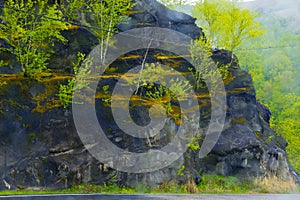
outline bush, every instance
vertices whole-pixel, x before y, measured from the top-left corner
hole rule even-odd
[[[58,10],[56,5],[48,3],[48,0],[6,0],[3,9],[3,14],[0,18],[2,22],[0,25],[0,38],[4,38],[10,46],[9,48],[0,48],[1,51],[7,51],[15,55],[17,59],[21,64],[25,76],[39,80],[43,72],[47,69],[47,65],[51,55],[53,52],[54,41],[59,41],[64,42],[67,40],[61,35],[60,31],[67,28],[67,24],[64,22],[60,22],[59,19],[62,19],[62,13]],[[58,20],[53,20],[54,18]]]

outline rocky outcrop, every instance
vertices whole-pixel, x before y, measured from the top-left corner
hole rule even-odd
[[[212,152],[206,158],[199,160],[195,159],[194,165],[199,166],[205,173],[209,172],[216,173],[223,175],[231,175],[243,178],[251,176],[261,176],[269,173],[273,173],[285,179],[292,178],[295,171],[289,166],[285,149],[287,145],[284,139],[276,135],[269,125],[270,115],[270,110],[258,102],[256,99],[251,77],[248,73],[240,69],[236,62],[229,69],[230,74],[225,81],[226,85],[227,102],[228,108],[227,110],[225,126],[219,139]],[[216,61],[220,59],[224,62],[229,62],[230,57],[226,51],[219,51],[214,52],[213,59]]]
[[[127,22],[123,24],[118,26],[119,30],[124,31],[129,30],[134,28],[147,27],[157,27],[166,28],[178,31],[187,35],[194,39],[198,38],[203,33],[201,28],[195,26],[196,19],[190,16],[183,13],[168,9],[163,5],[156,1],[150,0],[146,0],[140,1],[138,0],[134,9],[134,14],[132,14]]]
[[[183,156],[166,168],[153,172],[139,174],[120,172],[113,169],[93,158],[82,143],[76,131],[71,108],[63,109],[59,103],[57,95],[59,84],[65,83],[68,77],[62,76],[53,76],[42,82],[38,82],[26,79],[11,67],[18,65],[13,63],[1,72],[1,81],[7,81],[7,85],[1,86],[0,93],[0,159],[1,189],[32,188],[62,188],[85,182],[100,184],[106,182],[127,185],[136,185],[140,183],[145,183],[152,187],[172,181],[176,183],[183,183],[189,178],[194,179],[196,183],[200,182],[202,173],[214,173],[235,176],[242,178],[257,176],[264,176],[270,173],[274,174],[283,179],[292,179],[299,180],[299,175],[289,164],[285,149],[287,144],[283,138],[277,136],[269,126],[270,110],[257,101],[251,77],[248,73],[240,69],[237,58],[232,63],[230,52],[223,50],[213,52],[212,59],[221,65],[231,63],[224,81],[227,97],[226,123],[222,133],[212,151],[205,158],[199,159],[199,149],[188,149]],[[195,25],[195,19],[187,15],[170,10],[153,0],[138,1],[127,24],[117,27],[122,31],[144,26],[168,28],[179,31],[195,39],[202,34],[201,29]],[[101,125],[107,130],[106,134],[110,141],[121,148],[136,152],[145,152],[150,149],[162,147],[172,139],[172,131],[179,125],[169,119],[160,137],[150,138],[151,146],[148,141],[127,136],[117,129],[112,119],[109,108],[101,96],[96,98],[97,105],[96,110]],[[56,53],[51,60],[50,66],[53,70],[63,74],[72,73],[71,62],[75,60],[78,51],[89,53],[98,42],[95,38],[87,29],[79,28],[62,33],[70,41],[65,44],[56,44]],[[175,58],[166,53],[159,50],[150,50],[146,61],[158,62],[168,65],[176,64],[178,68],[188,70],[188,62],[181,58]],[[142,63],[145,50],[138,50],[122,57],[114,62],[111,67],[115,70],[121,70],[131,65],[136,66]],[[205,130],[210,122],[211,104],[209,97],[204,89],[198,100],[201,105],[201,127]],[[148,115],[144,108],[135,107],[133,116],[140,124],[147,123]],[[115,78],[108,78],[103,81],[110,86],[117,84]],[[204,136],[200,134],[197,143],[201,146]],[[12,56],[8,59],[14,60]]]

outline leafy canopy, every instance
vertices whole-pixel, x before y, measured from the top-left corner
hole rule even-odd
[[[7,51],[15,55],[17,59],[21,64],[25,76],[38,79],[38,74],[42,73],[46,68],[51,55],[53,52],[54,41],[60,41],[64,42],[67,40],[62,36],[60,31],[67,28],[66,23],[51,19],[51,18],[60,19],[62,18],[62,14],[55,5],[48,3],[48,0],[7,0],[3,10],[3,14],[0,18],[2,22],[0,25],[0,37],[6,40],[10,46],[9,48],[1,48],[0,51]]]
[[[267,31],[263,39],[255,38],[244,42],[236,51],[239,61],[240,66],[251,73],[255,87],[257,98],[265,105],[270,108],[272,113],[270,126],[276,131],[276,134],[284,137],[288,143],[287,152],[291,165],[300,171],[300,159],[299,155],[300,149],[300,136],[299,132],[300,126],[300,104],[299,106],[300,98],[299,82],[300,59],[299,36],[298,31],[292,20],[298,21],[295,19],[291,19],[286,16],[275,14],[285,12],[285,8],[279,7],[275,11],[273,6],[262,6],[260,15],[257,19],[264,26]],[[290,6],[294,6],[292,3]]]
[[[117,32],[116,26],[121,23],[127,18],[129,9],[133,6],[131,0],[66,0],[66,4],[62,2],[59,6],[61,7],[65,19],[70,21],[79,23],[84,26],[88,27],[89,30],[97,37],[100,47],[100,58],[103,64],[104,63],[107,52],[108,47],[110,43],[110,38]],[[61,103],[66,109],[72,101],[72,95],[74,91],[79,90],[83,88],[88,87],[88,83],[83,80],[80,81],[80,84],[77,84],[77,89],[74,85],[75,81],[75,77],[72,77],[66,85],[60,85],[59,93],[58,95]],[[90,73],[88,68],[91,66],[93,59],[89,57],[85,59],[85,55],[81,53],[78,53],[78,62],[73,64],[75,75],[77,76],[77,80],[81,75],[86,75]],[[79,68],[80,64],[81,66],[80,71]]]
[[[255,13],[252,13],[250,10],[240,7],[237,3],[226,0],[206,0],[197,3],[193,8],[192,11],[193,16],[197,18],[199,24],[203,29],[209,42],[210,42],[212,46],[229,50],[233,52],[237,47],[241,45],[243,41],[248,39],[262,36],[264,32],[261,25],[255,19]]]
[[[100,56],[102,60],[105,58],[107,49],[109,44],[109,39],[117,32],[116,26],[121,23],[127,18],[129,9],[133,7],[134,4],[129,0],[66,0],[66,4],[61,3],[62,10],[67,19],[73,21],[80,21],[81,24],[89,27],[93,34],[97,36],[100,46]],[[91,20],[87,20],[87,18],[91,18]]]

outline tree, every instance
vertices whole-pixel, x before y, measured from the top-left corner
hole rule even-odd
[[[264,32],[261,25],[255,20],[255,13],[251,13],[250,10],[239,7],[237,3],[226,0],[205,0],[205,1],[197,3],[192,10],[193,16],[197,18],[199,24],[203,29],[209,42],[214,46],[219,48],[223,48],[233,52],[237,47],[241,45],[243,41],[248,39],[262,36]]]
[[[7,51],[15,55],[17,59],[21,64],[24,75],[35,79],[39,79],[39,73],[42,73],[46,68],[51,55],[53,52],[52,48],[54,45],[54,41],[67,41],[61,34],[60,31],[67,28],[66,23],[58,21],[62,18],[62,13],[57,9],[56,5],[50,4],[49,5],[48,0],[7,0],[3,9],[3,15],[0,17],[3,23],[0,24],[0,37],[5,39],[11,47],[7,48],[1,48],[0,51]],[[52,20],[52,18],[59,19],[57,20]]]
[[[86,27],[97,37],[100,47],[100,60],[104,65],[108,47],[110,43],[110,38],[117,32],[116,26],[124,21],[127,17],[130,9],[134,5],[131,0],[67,0],[58,4],[64,14],[66,20],[74,22],[75,21]],[[72,101],[72,95],[74,91],[79,90],[89,85],[83,81],[77,85],[77,88],[74,87],[75,79],[77,77],[72,77],[66,85],[60,85],[60,89],[58,95],[61,103],[66,109]],[[90,65],[94,59],[89,57],[85,60],[84,64],[81,68],[81,70],[78,69],[80,64],[84,61],[85,55],[78,53],[78,62],[74,65],[74,69],[75,75],[88,74]]]
[[[270,126],[275,130],[276,134],[284,137],[288,141],[287,152],[291,163],[298,171],[300,170],[299,153],[300,147],[299,142],[300,135],[299,133],[300,125],[299,121],[300,117],[300,96],[299,83],[300,85],[299,64],[300,61],[299,56],[300,52],[299,43],[300,39],[294,23],[289,23],[287,16],[277,15],[276,12],[280,13],[286,9],[278,6],[275,12],[273,7],[267,6],[257,19],[264,26],[267,31],[263,39],[257,38],[253,38],[244,42],[237,48],[235,54],[238,55],[240,67],[247,70],[251,73],[257,96],[262,103],[269,107],[272,113]]]
[[[76,21],[80,21],[83,25],[88,27],[97,37],[99,42],[100,48],[100,57],[103,62],[107,52],[106,53],[109,43],[109,39],[117,32],[116,26],[124,21],[127,17],[130,9],[134,5],[131,0],[66,0],[66,4],[62,3],[59,5],[64,9],[62,9],[65,16],[67,16],[67,20]],[[90,23],[84,18],[91,18]]]

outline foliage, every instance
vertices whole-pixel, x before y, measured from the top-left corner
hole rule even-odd
[[[257,186],[257,191],[261,193],[286,193],[297,192],[297,186],[294,181],[295,180],[282,180],[275,176],[271,176],[267,177],[259,177],[254,179],[253,182],[253,184],[256,188]]]
[[[74,185],[68,189],[58,190],[29,190],[23,189],[17,190],[1,191],[0,195],[5,196],[9,195],[34,194],[89,194],[93,193],[110,194],[160,194],[164,193],[177,194],[195,193],[202,194],[238,194],[245,193],[279,193],[296,192],[298,191],[294,183],[290,181],[284,181],[280,180],[275,177],[258,178],[246,180],[239,180],[238,178],[229,176],[228,177],[215,175],[216,174],[202,174],[202,180],[198,186],[190,178],[187,183],[178,185],[171,181],[162,183],[161,185],[155,188],[150,188],[142,183],[134,187],[126,187],[122,185],[112,184],[108,184],[98,185],[85,183],[80,185]]]
[[[109,46],[111,36],[116,32],[116,26],[125,20],[129,10],[132,6],[131,0],[101,0],[100,2],[96,0],[87,0],[88,5],[87,8],[92,14],[96,27],[92,27],[91,30],[97,37],[99,41],[100,47],[100,59],[104,62],[106,55],[108,46]]]
[[[105,58],[107,49],[111,41],[109,39],[115,34],[117,30],[116,26],[124,21],[127,17],[129,9],[134,5],[131,0],[67,0],[65,5],[62,1],[61,7],[64,13],[68,20],[75,21],[80,21],[83,25],[88,26],[91,31],[97,36],[99,42],[100,48],[100,58],[103,63]],[[89,16],[92,22],[91,23],[86,20]]]
[[[107,49],[111,42],[110,39],[117,31],[116,26],[122,22],[127,18],[128,11],[133,5],[130,0],[66,0],[66,2],[60,2],[59,5],[66,19],[64,20],[75,21],[79,21],[83,25],[89,28],[92,33],[95,34],[98,39],[100,47],[100,59],[103,65],[105,60]],[[65,108],[71,103],[72,99],[72,95],[73,91],[87,87],[87,83],[84,83],[84,80],[79,80],[80,84],[79,83],[78,88],[73,88],[75,81],[75,76],[70,80],[69,80],[67,85],[61,85],[60,90],[59,97],[62,104]],[[75,65],[74,68],[75,75],[77,75],[77,79],[80,79],[80,75],[87,75],[89,66],[93,61],[90,59],[86,61],[85,60],[84,69],[80,70],[81,74],[77,74],[79,66]],[[104,89],[105,98],[102,99],[107,103],[111,100],[107,96],[109,87],[108,89],[106,85],[103,89]],[[79,61],[82,62],[81,56],[79,53]],[[86,18],[90,18],[90,20],[86,20]]]
[[[203,39],[204,38],[199,38],[199,39],[192,42],[190,51],[193,65],[195,68],[194,79],[196,80],[195,87],[196,89],[200,88],[207,87],[205,83],[208,81],[210,82],[212,90],[210,91],[211,95],[214,90],[215,92],[214,87],[218,86],[218,82],[226,79],[229,75],[228,68],[229,67],[231,63],[230,63],[226,65],[222,65],[218,63],[215,63],[211,58],[212,54],[212,49],[211,44],[210,42]],[[220,77],[220,79],[218,78],[216,77]]]
[[[5,39],[11,47],[7,48],[1,48],[0,51],[7,51],[15,55],[17,59],[21,64],[25,76],[37,79],[39,74],[46,70],[47,65],[53,50],[54,42],[57,41],[65,42],[67,40],[61,35],[60,31],[67,28],[65,23],[54,20],[50,18],[61,19],[63,14],[57,9],[56,5],[52,5],[46,0],[26,0],[28,1],[20,0],[7,0],[3,9],[3,14],[0,18],[4,22],[0,24],[0,37]]]
[[[78,20],[84,25],[88,25],[93,33],[98,37],[101,48],[100,47],[102,61],[104,61],[107,48],[109,44],[109,39],[116,31],[115,26],[123,21],[126,17],[128,11],[133,5],[130,0],[90,0],[86,1],[82,0],[77,0],[55,1],[56,3],[51,2],[47,0],[16,0],[18,1],[7,0],[1,18],[3,22],[0,26],[0,38],[4,38],[10,46],[10,48],[1,48],[0,51],[7,51],[16,55],[17,60],[21,63],[25,76],[39,80],[41,76],[45,74],[50,57],[53,51],[54,42],[58,41],[63,42],[67,41],[61,34],[61,30],[67,29],[69,22]],[[66,107],[71,101],[72,86],[75,80],[73,77],[66,85],[61,85],[59,96],[63,106]],[[94,23],[89,25],[85,20],[85,17],[90,17]],[[76,72],[78,69],[74,69]]]
[[[289,27],[287,20],[283,17],[279,17],[269,12],[273,8],[265,8],[258,20],[264,25],[267,31],[263,39],[253,39],[246,42],[239,47],[236,52],[240,62],[240,66],[250,72],[252,76],[256,91],[257,97],[262,103],[269,107],[272,113],[271,123],[271,127],[275,130],[277,134],[283,136],[288,142],[287,152],[291,163],[299,172],[300,169],[300,159],[299,155],[300,149],[300,126],[299,122],[300,118],[300,92],[299,88],[300,80],[299,69],[300,58],[299,60],[300,49],[298,45],[300,40],[298,35],[295,31],[294,27]]]
[[[6,85],[8,83],[5,81],[1,81],[0,83],[0,87]]]
[[[103,89],[103,94],[102,101],[105,103],[110,103],[111,101],[109,89],[109,85],[105,85],[101,88]]]
[[[177,175],[182,176],[184,175],[183,171],[185,170],[185,166],[183,164],[180,169],[177,170]]]
[[[225,0],[205,0],[205,1],[197,3],[192,10],[193,16],[197,18],[200,25],[204,30],[206,36],[210,43],[214,46],[219,48],[223,48],[233,52],[243,41],[248,39],[262,36],[264,32],[261,27],[259,23],[255,20],[255,14],[250,12],[250,10],[239,7],[236,3]]]
[[[177,98],[177,101],[182,101],[187,99],[187,95],[191,94],[193,88],[192,87],[190,82],[186,79],[178,78],[176,73],[174,76],[174,70],[164,68],[160,63],[155,63],[147,64],[146,62],[145,67],[141,69],[141,73],[134,74],[130,76],[128,76],[126,82],[130,85],[136,86],[136,95],[143,95],[147,101],[151,102],[152,105],[156,104],[160,105],[166,109],[166,113],[171,115],[177,119],[178,112],[176,112],[175,106],[170,102],[175,102]],[[160,78],[162,77],[169,77],[167,78]],[[159,84],[156,84],[158,81],[159,80]]]
[[[188,143],[188,148],[193,151],[195,152],[199,150],[200,150],[200,145],[199,141],[201,141],[204,139],[200,137],[194,137],[193,141],[189,144]]]
[[[247,187],[245,183],[243,183],[240,181],[235,177],[231,177],[219,176],[214,174],[208,175],[204,174],[202,177],[202,180],[199,186],[200,191],[209,191],[209,193],[224,193],[231,191],[235,193],[240,193],[244,190],[251,189]],[[242,190],[242,191],[239,190],[243,189]]]
[[[75,79],[72,78],[70,81],[69,79],[67,85],[60,85],[58,96],[61,104],[64,108],[67,108],[68,106],[72,101],[72,97],[74,81]]]
[[[85,15],[83,11],[85,7],[86,3],[86,1],[82,0],[67,0],[63,1],[59,1],[58,5],[61,11],[63,12],[64,20],[70,22],[78,21],[80,22],[84,25],[86,25],[85,22]]]
[[[60,85],[59,91],[58,95],[60,102],[64,108],[67,108],[72,101],[72,97],[73,93],[75,90],[79,90],[83,88],[88,86],[88,85],[85,81],[81,80],[83,81],[78,80],[79,85],[77,83],[75,88],[74,86],[76,79],[75,75],[76,76],[80,77],[81,74],[89,74],[89,67],[91,63],[88,61],[92,61],[88,58],[85,60],[85,54],[79,52],[77,55],[77,61],[75,64],[74,62],[72,63],[74,72],[74,76],[69,79],[67,84],[65,85]],[[79,72],[79,68],[81,64],[81,69]],[[85,62],[83,63],[84,60]]]

